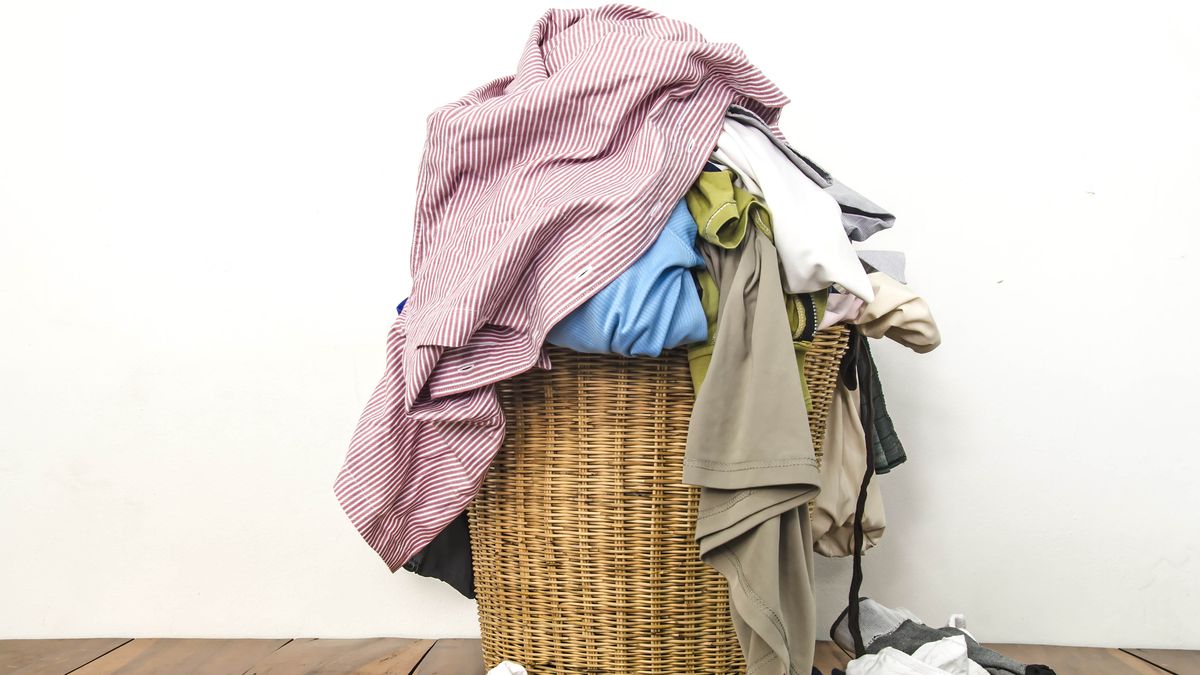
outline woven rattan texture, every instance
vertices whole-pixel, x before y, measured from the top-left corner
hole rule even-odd
[[[822,458],[824,435],[827,424],[830,406],[835,392],[841,360],[849,344],[849,329],[843,325],[836,325],[830,329],[816,333],[813,343],[805,357],[804,372],[813,406],[809,421],[814,446],[818,460]]]
[[[676,350],[656,359],[630,359],[550,348],[553,370],[530,372],[497,385],[507,420],[506,440],[492,465],[470,513],[477,598],[484,656],[489,667],[506,658],[523,664],[533,675],[593,673],[684,674],[741,672],[745,667],[729,615],[726,584],[720,575],[700,561],[693,535],[699,490],[681,484],[682,464],[693,397],[685,350]],[[816,409],[811,418],[814,438],[819,444],[847,334],[843,328],[818,334],[805,368]]]

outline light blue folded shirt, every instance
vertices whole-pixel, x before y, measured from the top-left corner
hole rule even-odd
[[[626,356],[659,356],[663,350],[707,340],[707,324],[690,268],[704,266],[696,245],[698,228],[684,201],[680,200],[658,238],[644,254],[610,284],[566,317],[549,332],[546,342],[580,352],[620,354]]]

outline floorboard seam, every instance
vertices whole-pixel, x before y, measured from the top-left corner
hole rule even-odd
[[[431,641],[429,646],[421,656],[411,670],[410,670],[408,675],[414,675],[417,671],[422,663],[439,641],[435,639]]]
[[[1139,654],[1131,651],[1125,648],[1119,648],[1119,651],[1128,654],[1164,672],[1169,673],[1172,675],[1179,675],[1179,674],[1158,664]]]
[[[125,638],[124,641],[97,655],[93,658],[78,666],[65,672],[64,675],[68,675],[82,668],[114,651],[123,647],[133,641],[133,638]]]
[[[289,644],[296,639],[294,638],[288,638],[274,650],[263,657],[263,659],[267,658],[272,655],[280,649]],[[256,662],[245,670],[242,675],[246,675],[252,671],[257,668],[258,662]]]

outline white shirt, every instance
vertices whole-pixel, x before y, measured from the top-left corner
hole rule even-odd
[[[867,302],[875,297],[864,270],[842,226],[840,208],[834,198],[811,181],[759,129],[726,118],[713,158],[738,174],[747,190],[764,199],[772,214],[774,241],[783,267],[785,290],[790,293],[816,292],[838,283],[849,292]]]
[[[846,671],[847,675],[988,675],[985,669],[968,658],[966,641],[962,634],[923,644],[911,656],[891,647],[884,648],[877,653],[862,656],[848,663]]]

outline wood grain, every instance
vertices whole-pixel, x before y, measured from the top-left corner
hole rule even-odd
[[[107,675],[113,673],[124,675],[160,675],[167,673],[174,675],[242,675],[257,662],[290,641],[286,639],[174,639],[149,638],[133,640],[74,671],[72,675]]]
[[[1054,669],[1057,675],[1162,675],[1165,671],[1117,649],[1032,645],[990,644],[985,646],[1027,664],[1044,664]]]
[[[437,641],[417,667],[412,675],[482,675],[487,671],[483,660],[481,642],[477,639],[443,639]]]
[[[262,640],[250,639],[112,639],[0,640],[0,675],[132,674],[211,675],[340,675],[348,672],[364,675],[481,675],[486,671],[479,639],[424,640],[403,638]],[[1021,662],[1049,664],[1060,675],[1200,675],[1200,652],[1183,650],[1082,648],[1035,645],[997,644],[988,646]],[[835,668],[845,668],[848,658],[834,643],[823,641],[817,643],[815,665],[827,675]]]
[[[1200,675],[1200,652],[1188,650],[1127,648],[1122,650],[1169,672],[1179,675]]]
[[[401,638],[369,638],[365,639],[300,639],[292,641],[260,661],[247,671],[247,675],[305,675],[354,673],[364,675],[409,675],[434,644],[433,640]]]
[[[131,638],[96,638],[92,639],[56,639],[0,640],[0,672],[4,675],[62,675],[78,668],[129,642]]]

